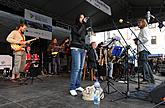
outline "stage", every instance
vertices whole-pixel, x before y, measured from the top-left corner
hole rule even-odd
[[[44,80],[42,81],[38,80],[34,80],[33,84],[28,83],[28,85],[20,85],[17,83],[13,83],[7,80],[5,80],[1,78],[0,81],[0,108],[94,108],[93,103],[94,102],[85,101],[81,98],[81,94],[79,92],[77,97],[73,97],[69,95],[69,77],[70,73],[62,73],[61,75],[49,76],[40,76],[40,78]],[[131,97],[121,99],[114,102],[111,101],[115,99],[122,98],[122,96],[117,92],[113,94],[106,94],[105,92],[105,97],[101,102],[101,107],[99,108],[152,108],[155,104],[148,101],[143,101],[145,100],[138,99]],[[116,84],[113,86],[117,87],[120,91],[124,92],[126,89],[126,85],[122,83],[117,82],[113,82]],[[87,80],[83,81],[82,82],[82,86],[85,87],[89,85],[92,85],[94,82]],[[156,80],[156,84],[159,84],[160,82],[165,80],[165,77],[159,76],[155,76],[157,77],[155,78],[160,80]],[[137,85],[136,83],[132,82],[130,82],[130,91],[135,91],[135,89],[134,89]],[[106,81],[101,83],[103,89],[106,85]],[[146,84],[142,84],[141,87],[144,88],[148,85]],[[165,106],[161,105],[163,106],[157,107],[160,108],[165,108]],[[109,89],[113,90],[112,88]]]

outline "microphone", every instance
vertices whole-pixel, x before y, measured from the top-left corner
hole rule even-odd
[[[119,19],[119,23],[125,23],[129,24],[131,22],[127,21],[123,20],[124,19]]]
[[[120,37],[118,36],[114,36],[116,37],[112,37],[111,40],[106,42],[106,43],[100,46],[105,47],[106,47],[110,45],[114,42],[116,41],[120,41]]]
[[[91,18],[89,17],[85,17],[83,20],[84,23],[88,23],[86,22]]]
[[[147,21],[149,24],[151,15],[150,11],[147,11],[147,16],[146,14],[147,20]]]

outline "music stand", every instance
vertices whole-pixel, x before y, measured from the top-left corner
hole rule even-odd
[[[110,72],[109,74],[108,65],[108,55],[107,57],[108,53],[108,47],[109,46],[105,47],[105,52],[104,50],[105,55],[105,59],[106,69],[106,73],[107,79],[106,77],[107,83],[108,84],[104,87],[103,91],[104,89],[105,93],[110,94],[117,92],[120,93],[122,96],[125,96],[120,98],[113,100],[110,101],[116,101],[122,99],[126,97],[120,90],[115,87],[113,82],[111,80],[109,76]],[[112,55],[116,56],[115,55],[118,57],[120,54],[122,50],[122,47],[118,46],[115,46],[112,52]],[[110,91],[110,87],[111,87],[116,91],[110,92]],[[107,92],[106,90],[107,87]],[[109,43],[108,45],[110,45]]]
[[[112,52],[112,56],[119,57],[122,51],[122,47],[120,46],[115,46]]]

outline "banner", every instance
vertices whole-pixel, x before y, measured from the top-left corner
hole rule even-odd
[[[51,40],[52,38],[52,18],[38,13],[25,9],[24,17],[27,23],[28,27],[28,28],[25,33],[25,35],[35,37],[39,37],[45,39]]]
[[[110,6],[109,6],[102,1],[100,0],[85,0],[88,2],[92,5],[104,12],[109,15],[111,15],[111,10]]]

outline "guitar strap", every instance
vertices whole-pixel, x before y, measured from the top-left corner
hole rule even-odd
[[[25,35],[24,37],[23,33],[20,33],[21,36],[23,40],[21,41],[25,41]]]

